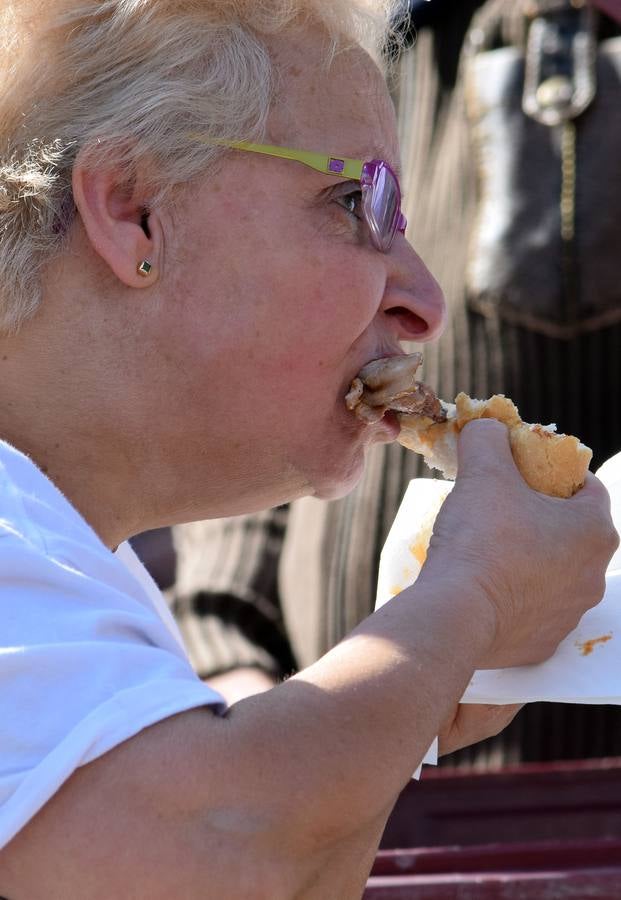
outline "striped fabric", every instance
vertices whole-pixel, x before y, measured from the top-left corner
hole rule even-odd
[[[202,678],[240,667],[258,667],[280,679],[297,668],[287,636],[279,601],[277,581],[278,562],[284,538],[288,508],[282,507],[254,516],[193,523],[172,530],[178,560],[176,584],[167,594],[195,668]]]

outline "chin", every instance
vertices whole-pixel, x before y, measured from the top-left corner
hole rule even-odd
[[[344,465],[340,471],[325,472],[313,479],[313,494],[317,499],[328,500],[340,499],[350,493],[356,486],[362,477],[364,470],[364,452],[362,449],[347,461],[343,461]]]

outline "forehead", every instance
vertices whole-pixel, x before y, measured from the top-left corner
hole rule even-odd
[[[303,149],[364,159],[379,157],[398,167],[399,156],[395,112],[383,76],[369,56],[358,47],[339,51],[327,65],[326,57],[329,52],[326,37],[318,30],[307,28],[273,40],[270,49],[280,79],[268,124],[269,141]]]

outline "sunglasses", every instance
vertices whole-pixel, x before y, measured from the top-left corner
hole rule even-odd
[[[397,176],[389,164],[382,160],[375,159],[368,162],[275,146],[243,142],[230,142],[207,138],[197,134],[190,134],[193,139],[238,150],[296,161],[324,174],[359,181],[361,186],[363,218],[368,227],[372,243],[381,252],[389,252],[397,232],[405,233],[407,221],[401,210],[401,191]]]

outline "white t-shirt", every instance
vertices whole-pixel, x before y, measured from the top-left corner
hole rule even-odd
[[[177,713],[208,704],[218,713],[225,709],[223,700],[194,674],[174,621],[156,586],[127,543],[113,555],[50,480],[27,457],[0,440],[0,849],[33,817],[78,767],[95,759],[148,726]]]

